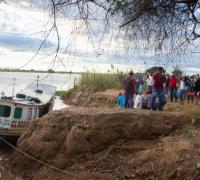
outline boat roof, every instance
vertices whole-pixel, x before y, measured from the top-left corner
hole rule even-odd
[[[15,94],[25,95],[26,97],[27,98],[22,98],[16,97],[12,100],[9,100],[9,102],[12,102],[25,105],[40,105],[47,104],[52,98],[55,95],[57,87],[52,85],[46,84],[29,84],[25,89],[21,90]],[[37,102],[30,100],[30,98],[34,99],[39,99],[40,101],[41,102]]]

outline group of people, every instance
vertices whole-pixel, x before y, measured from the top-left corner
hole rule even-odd
[[[135,76],[132,70],[129,72],[129,76],[125,79],[124,84],[124,93],[119,94],[118,102],[121,108],[149,109],[162,111],[168,99],[172,102],[180,100],[180,104],[184,104],[187,97],[188,104],[191,100],[193,104],[194,97],[198,97],[197,98],[196,104],[200,97],[200,79],[199,75],[185,76],[177,76],[173,74],[171,76],[162,72],[163,70],[162,68],[158,68],[156,72],[153,73],[149,73],[146,77],[142,76]],[[136,95],[135,97],[134,99],[134,95]]]

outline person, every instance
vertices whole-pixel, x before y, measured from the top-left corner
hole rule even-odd
[[[195,83],[195,89],[196,95],[198,91],[199,93],[200,89],[200,79],[197,79]]]
[[[154,85],[152,74],[151,72],[147,77],[147,81],[146,79],[147,85],[147,89],[150,91],[152,91],[153,83]]]
[[[139,88],[141,79],[140,74],[137,73],[135,79],[135,92],[138,93],[139,93]]]
[[[200,91],[198,91],[196,95],[197,96],[196,101],[196,105],[197,105],[200,98]]]
[[[180,90],[179,94],[180,102],[183,106],[186,96],[187,92],[187,88],[185,84],[185,79],[186,81],[185,77],[181,77],[180,82]]]
[[[149,90],[147,90],[146,94],[147,94],[144,99],[145,101],[144,105],[144,109],[151,109],[152,97],[152,92]]]
[[[170,92],[170,96],[171,102],[173,102],[174,97],[176,102],[177,100],[177,88],[176,90],[177,86],[176,88],[177,82],[177,80],[175,75],[172,75],[169,81]]]
[[[135,91],[135,79],[133,71],[130,71],[129,74],[129,76],[124,82],[125,98],[125,108],[133,108],[133,98]]]
[[[124,94],[120,93],[119,92],[118,100],[118,104],[122,110],[125,106],[125,98]]]
[[[194,97],[195,95],[194,86],[190,86],[190,87],[187,94],[188,98],[188,104],[190,100],[190,98],[193,104]]]
[[[166,76],[165,89],[165,94],[168,99],[169,96],[169,88],[170,90],[169,86],[170,76],[168,73]]]
[[[166,103],[166,99],[163,88],[164,88],[164,85],[166,81],[166,78],[164,74],[162,74],[162,69],[160,66],[155,74],[154,72],[153,78],[154,82],[153,90],[152,101],[151,108],[152,110],[156,110],[156,100],[158,96],[158,110],[162,111],[164,106]]]
[[[197,77],[197,81],[195,83],[195,89],[197,100],[196,98],[196,103],[197,105],[200,98],[200,80],[198,76]],[[197,73],[197,75],[198,75],[198,74]]]
[[[143,99],[142,95],[139,93],[138,95],[137,93],[134,103],[134,109],[142,109]]]
[[[144,84],[143,79],[140,83],[139,88],[138,92],[139,90],[139,94],[143,94],[144,90]]]

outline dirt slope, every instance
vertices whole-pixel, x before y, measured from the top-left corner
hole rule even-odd
[[[32,124],[28,130],[22,135],[18,142],[18,148],[36,158],[63,170],[68,171],[76,176],[69,176],[43,166],[19,153],[15,151],[10,157],[9,165],[11,165],[13,173],[19,174],[25,179],[78,179],[84,180],[89,179],[93,180],[100,179],[156,179],[199,179],[200,157],[200,149],[198,125],[199,120],[193,120],[179,113],[160,112],[125,110],[121,111],[117,110],[89,108],[80,108],[76,107],[58,111],[52,112]]]

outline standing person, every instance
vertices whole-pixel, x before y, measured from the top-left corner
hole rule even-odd
[[[153,83],[154,85],[152,74],[151,72],[147,77],[147,81],[146,79],[147,83],[147,89],[150,91],[152,91]]]
[[[154,73],[153,77],[154,83],[152,99],[152,103],[151,106],[152,110],[156,110],[156,98],[158,97],[159,100],[158,105],[158,110],[162,111],[165,103],[166,103],[166,98],[164,93],[164,89],[163,88],[166,81],[166,78],[164,74],[162,74],[162,69],[160,66],[156,73]]]
[[[170,75],[168,73],[166,76],[165,89],[165,94],[168,99],[169,96],[169,87]]]
[[[185,80],[186,78],[185,77],[181,77],[180,82],[180,90],[179,94],[180,102],[182,105],[184,104],[187,93],[187,88],[185,84]]]
[[[130,71],[129,73],[129,77],[125,80],[124,84],[125,96],[125,108],[132,108],[133,106],[133,98],[135,91],[135,79],[133,71]]]
[[[144,84],[143,79],[140,83],[138,92],[139,94],[143,94],[144,90]]]
[[[177,100],[177,88],[176,90],[177,86],[176,88],[177,82],[177,80],[175,75],[172,75],[172,76],[169,81],[170,92],[170,96],[171,102],[173,102],[174,97],[176,102]]]
[[[137,72],[135,79],[135,92],[138,93],[139,91],[139,87],[141,79],[139,74]]]

